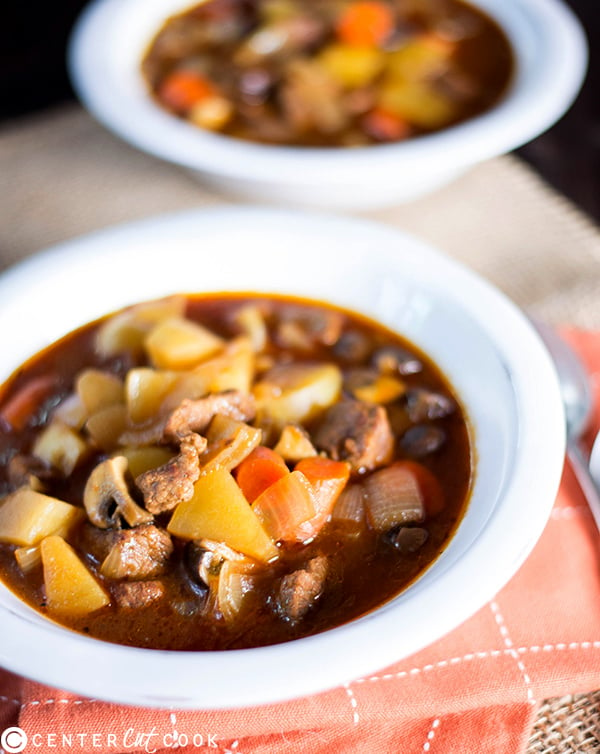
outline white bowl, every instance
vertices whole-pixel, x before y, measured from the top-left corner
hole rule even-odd
[[[122,306],[175,292],[248,290],[285,293],[329,301],[373,317],[406,336],[433,357],[453,383],[470,418],[477,459],[475,485],[466,514],[445,552],[410,588],[384,606],[351,623],[311,637],[271,647],[223,652],[173,652],[128,648],[78,635],[49,621],[0,586],[0,666],[48,684],[97,698],[137,705],[189,708],[225,708],[273,702],[321,691],[379,669],[414,653],[455,627],[491,599],[516,571],[539,537],[554,503],[564,456],[564,418],[556,377],[544,347],[522,313],[491,285],[423,243],[387,227],[361,221],[290,211],[247,207],[190,212],[111,229],[55,247],[20,264],[0,277],[0,381],[5,379],[32,354],[74,328]]]
[[[140,61],[150,41],[167,17],[192,5],[191,0],[94,0],[76,25],[70,47],[70,70],[73,84],[81,100],[98,120],[130,143],[156,156],[183,166],[219,189],[260,200],[349,209],[365,209],[388,205],[417,197],[449,181],[478,162],[516,148],[544,131],[566,111],[581,85],[587,61],[587,46],[579,23],[561,0],[475,0],[472,4],[482,8],[499,23],[511,41],[516,60],[516,73],[506,97],[492,110],[461,125],[402,143],[349,149],[314,149],[254,144],[203,131],[163,111],[150,97],[140,71]]]

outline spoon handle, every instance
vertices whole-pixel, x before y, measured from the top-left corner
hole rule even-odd
[[[574,473],[588,504],[593,517],[600,532],[600,491],[596,485],[592,477],[586,461],[578,445],[573,442],[569,442],[567,448],[567,455]]]

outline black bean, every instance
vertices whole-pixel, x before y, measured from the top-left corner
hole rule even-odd
[[[414,423],[442,418],[451,414],[455,409],[455,403],[451,398],[441,393],[439,393],[422,388],[417,388],[406,391],[406,402],[408,414],[410,418]]]
[[[357,330],[348,330],[341,335],[333,347],[333,352],[336,357],[347,363],[362,363],[368,356],[371,349],[371,343],[369,337]]]
[[[389,536],[392,545],[402,554],[412,554],[421,548],[427,540],[429,535],[426,529],[419,527],[401,527],[392,532]]]
[[[446,439],[446,434],[443,429],[435,426],[424,424],[417,424],[406,431],[403,435],[400,441],[401,450],[406,454],[414,458],[420,458],[435,452],[443,445]]]
[[[397,373],[404,376],[418,373],[422,371],[423,365],[421,361],[413,354],[407,350],[400,347],[390,346],[386,346],[376,350],[372,358],[372,363],[380,373],[391,374]]]

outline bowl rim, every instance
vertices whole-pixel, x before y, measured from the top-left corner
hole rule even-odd
[[[582,83],[587,65],[587,40],[577,17],[561,0],[504,0],[471,0],[472,5],[483,8],[503,28],[513,46],[517,71],[505,97],[491,110],[456,126],[400,143],[375,145],[350,149],[306,148],[256,144],[199,129],[165,112],[149,96],[136,63],[142,55],[142,40],[132,43],[130,35],[119,33],[119,24],[142,7],[148,0],[93,0],[75,24],[68,47],[68,66],[72,83],[81,101],[100,122],[135,146],[154,155],[192,169],[247,181],[263,180],[309,186],[322,181],[341,186],[350,181],[397,183],[399,169],[415,169],[426,165],[448,171],[509,151],[544,131],[564,113],[574,99]],[[154,4],[165,5],[164,18],[173,13],[166,8],[193,6],[193,0],[154,0]]]
[[[226,233],[241,226],[253,233],[268,228],[270,233],[307,237],[316,232],[326,240],[338,237],[339,244],[363,233],[386,259],[399,254],[418,260],[422,269],[436,268],[445,285],[451,285],[458,306],[470,317],[475,317],[493,344],[510,379],[519,410],[518,433],[511,474],[488,521],[450,569],[430,567],[426,589],[413,588],[365,617],[332,630],[290,643],[255,649],[197,653],[138,649],[101,642],[69,631],[43,619],[31,620],[12,607],[6,586],[0,589],[0,666],[50,685],[108,701],[145,706],[215,709],[274,703],[336,687],[407,657],[447,633],[491,599],[518,569],[537,541],[549,516],[560,481],[565,447],[565,423],[557,378],[549,354],[524,314],[504,295],[472,271],[427,244],[399,230],[370,221],[288,210],[226,206],[173,214],[113,227],[52,247],[10,268],[0,278],[0,323],[22,299],[23,285],[34,280],[44,281],[70,266],[111,265],[127,248],[151,239],[171,238],[172,244],[211,227]],[[432,598],[461,589],[461,599],[452,612],[439,611],[435,621],[418,621],[430,613]],[[411,634],[394,619],[399,606],[417,621]],[[531,493],[531,467],[544,469],[544,475],[536,477],[535,493]],[[499,532],[510,533],[500,552],[493,546]],[[223,679],[207,689],[198,678]],[[525,526],[515,529],[513,517],[517,510]],[[530,505],[523,511],[522,501],[529,498]],[[352,651],[367,645],[370,651]],[[541,415],[545,431],[539,432]],[[370,640],[376,630],[378,642]]]

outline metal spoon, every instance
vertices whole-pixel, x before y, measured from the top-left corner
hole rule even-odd
[[[592,450],[590,456],[589,467],[591,475],[596,484],[600,489],[600,433],[599,431],[592,446]]]
[[[565,411],[567,442],[567,457],[589,506],[597,526],[600,531],[600,489],[595,483],[580,444],[580,440],[588,425],[593,407],[593,398],[588,376],[579,358],[567,343],[549,326],[533,319],[533,323],[552,357],[557,372]],[[600,454],[600,442],[596,452]]]

